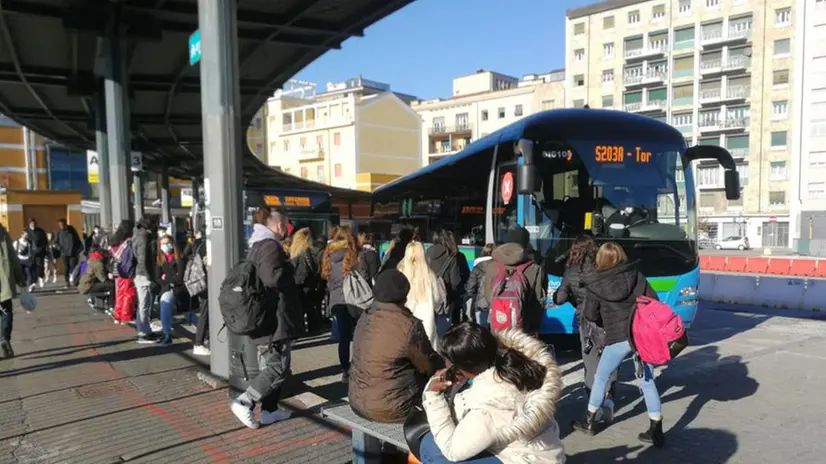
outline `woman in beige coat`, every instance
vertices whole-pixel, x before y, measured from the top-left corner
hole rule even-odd
[[[432,433],[423,438],[420,451],[423,464],[458,462],[484,462],[561,464],[565,462],[565,455],[554,414],[563,386],[558,367],[543,343],[517,329],[505,330],[494,335],[474,322],[465,322],[448,330],[442,338],[440,350],[449,370],[434,377],[426,387],[423,404]],[[469,387],[459,392],[454,399],[455,422],[443,391],[450,387],[456,387],[471,380]]]

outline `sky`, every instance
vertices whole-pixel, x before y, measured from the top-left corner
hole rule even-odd
[[[351,38],[344,42],[341,50],[332,50],[300,72],[295,78],[317,83],[320,92],[327,82],[336,82],[360,75],[364,78],[389,84],[393,90],[423,98],[450,97],[453,77],[474,73],[481,68],[519,77],[525,74],[545,72],[564,67],[565,51],[565,13],[567,9],[594,3],[599,0],[416,0],[412,4],[385,18],[366,30],[364,37]]]

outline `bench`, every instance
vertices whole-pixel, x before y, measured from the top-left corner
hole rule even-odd
[[[382,444],[387,443],[403,451],[408,451],[408,447],[404,436],[402,424],[393,424],[377,423],[361,418],[354,413],[348,404],[321,409],[322,416],[338,424],[348,428],[352,431],[353,464],[360,464],[381,463]]]

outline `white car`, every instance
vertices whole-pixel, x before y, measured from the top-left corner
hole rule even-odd
[[[731,236],[719,241],[715,245],[715,250],[747,250],[750,248],[748,238],[746,237],[735,236]]]

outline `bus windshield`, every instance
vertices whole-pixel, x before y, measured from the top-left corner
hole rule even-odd
[[[505,204],[500,194],[500,208],[505,210],[497,222],[496,239],[503,242],[508,229],[519,221],[530,231],[533,247],[544,256],[546,271],[552,275],[562,275],[567,254],[574,239],[586,231],[593,233],[599,242],[611,240],[621,244],[631,260],[639,260],[642,272],[649,276],[677,275],[694,269],[698,265],[695,240],[696,220],[694,190],[691,174],[683,169],[681,159],[685,146],[660,143],[640,143],[572,140],[564,144],[556,142],[536,142],[533,156],[541,182],[541,188],[531,196]],[[516,170],[517,161],[500,164],[500,171]]]

